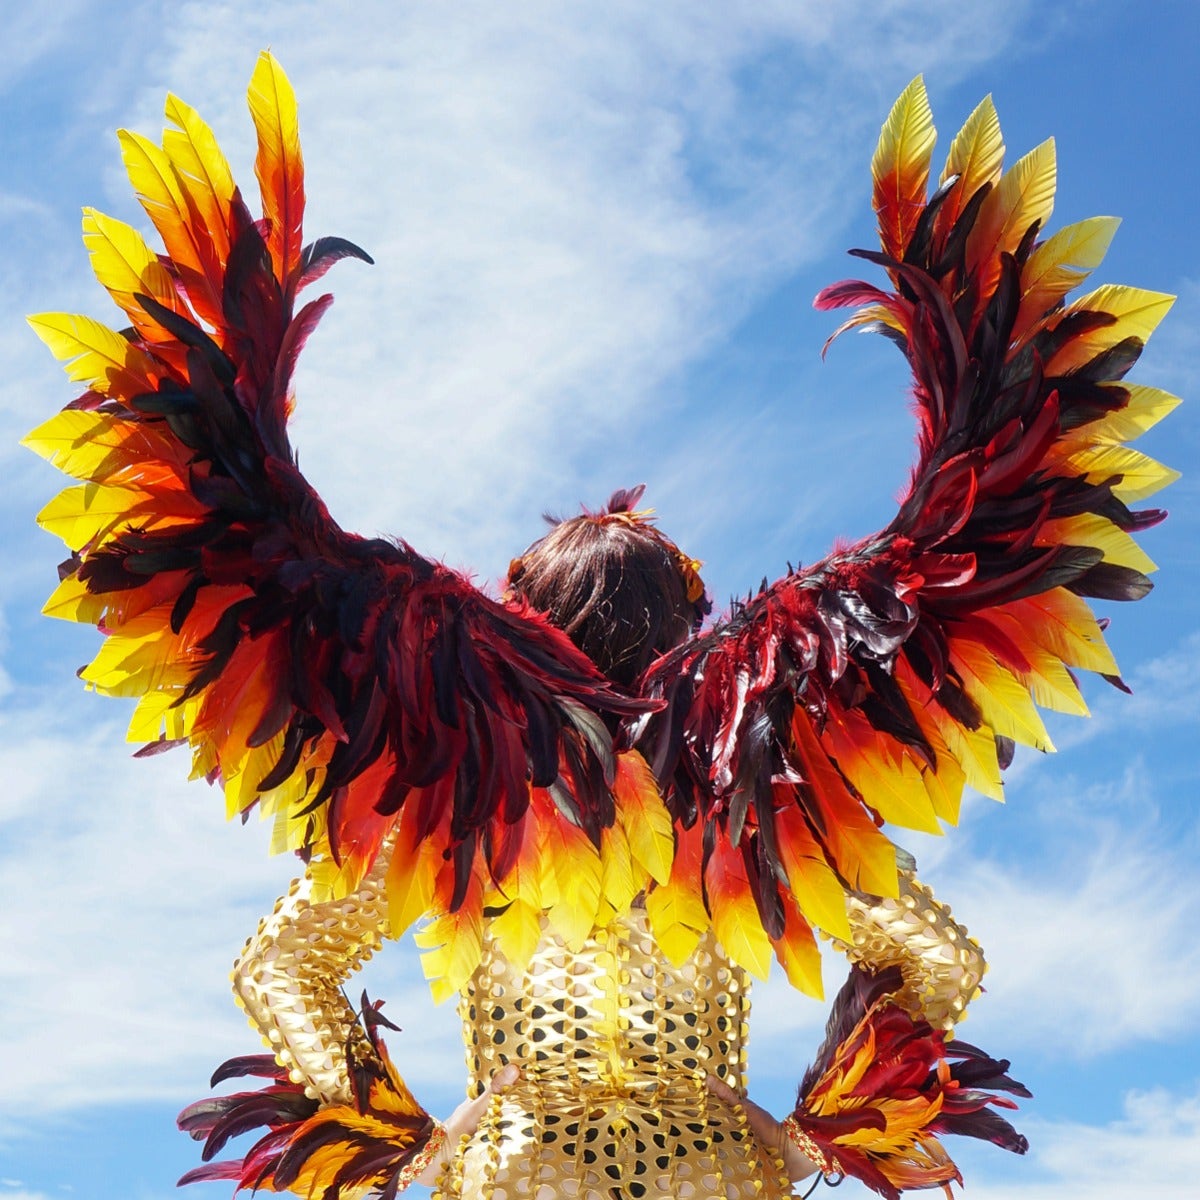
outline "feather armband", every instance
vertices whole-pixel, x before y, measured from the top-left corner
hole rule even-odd
[[[228,1061],[214,1074],[212,1083],[252,1074],[271,1080],[263,1089],[202,1100],[183,1110],[178,1119],[180,1128],[205,1144],[201,1155],[207,1164],[184,1174],[179,1184],[232,1179],[241,1188],[294,1192],[301,1196],[320,1196],[327,1200],[357,1200],[371,1193],[389,1199],[417,1179],[442,1151],[447,1140],[444,1128],[419,1106],[396,1071],[378,1032],[380,1026],[396,1029],[364,995],[362,1018],[372,1053],[362,1056],[352,1042],[347,1048],[354,1103],[322,1106],[267,1055],[251,1056]],[[266,1126],[268,1131],[240,1160],[208,1162],[232,1137]]]
[[[939,1140],[941,1134],[956,1134],[981,1138],[1017,1153],[1024,1153],[1028,1142],[991,1107],[1015,1108],[1014,1102],[996,1092],[1027,1096],[1029,1091],[1006,1075],[1009,1064],[960,1041],[949,1041],[946,1032],[908,1013],[898,1002],[906,983],[898,965],[874,973],[855,965],[832,1008],[825,1040],[801,1084],[796,1110],[784,1123],[787,1134],[824,1174],[851,1175],[890,1200],[899,1200],[901,1190],[961,1182],[959,1171]]]

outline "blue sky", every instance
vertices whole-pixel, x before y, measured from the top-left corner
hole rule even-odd
[[[0,123],[0,340],[5,569],[0,576],[0,1005],[0,1200],[161,1200],[196,1156],[172,1121],[220,1059],[254,1045],[227,992],[229,963],[288,879],[291,863],[266,857],[262,831],[224,826],[219,799],[170,756],[131,762],[119,703],[84,695],[72,672],[93,653],[95,635],[38,617],[62,549],[32,524],[57,482],[16,440],[72,396],[69,383],[22,323],[23,313],[59,308],[110,318],[77,236],[83,203],[137,223],[112,131],[123,124],[156,135],[169,87],[202,110],[252,188],[245,87],[258,50],[270,44],[297,87],[309,177],[308,233],[345,235],[370,249],[378,265],[343,264],[330,279],[339,299],[305,356],[294,436],[305,468],[347,527],[395,534],[490,581],[540,530],[541,511],[564,512],[642,480],[669,533],[700,559],[717,601],[887,521],[913,442],[900,357],[885,342],[851,337],[818,356],[833,321],[809,307],[819,287],[860,269],[842,250],[872,243],[868,164],[879,125],[904,83],[924,71],[944,147],[978,99],[993,92],[1013,157],[1055,134],[1061,183],[1054,225],[1110,212],[1125,219],[1099,279],[1177,293],[1180,301],[1148,349],[1136,378],[1193,397],[1200,371],[1200,237],[1196,237],[1198,60],[1190,3],[949,3],[646,5],[286,3],[91,3],[75,0],[47,15],[8,18]],[[1196,947],[1200,702],[1200,417],[1187,404],[1143,445],[1186,474],[1163,498],[1173,518],[1144,541],[1163,570],[1147,602],[1113,612],[1112,642],[1135,697],[1091,685],[1092,722],[1053,722],[1059,755],[1021,757],[1010,773],[1007,806],[974,800],[946,839],[908,838],[927,877],[986,948],[993,968],[964,1036],[1008,1057],[1037,1094],[1020,1119],[1034,1146],[1024,1162],[985,1149],[960,1152],[972,1198],[1107,1200],[1132,1188],[1164,1200],[1193,1196],[1200,1171],[1200,952]],[[411,946],[397,945],[372,965],[369,983],[404,1029],[392,1049],[420,1098],[439,1114],[462,1095],[456,1015],[430,1004]],[[773,982],[756,992],[751,1094],[782,1112],[818,1039],[825,1009]]]

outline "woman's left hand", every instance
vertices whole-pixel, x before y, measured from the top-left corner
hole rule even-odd
[[[446,1164],[456,1152],[462,1136],[474,1133],[484,1115],[493,1096],[502,1094],[515,1083],[520,1074],[519,1066],[511,1063],[503,1067],[493,1076],[484,1092],[478,1098],[464,1100],[444,1123],[446,1137],[441,1153],[437,1155],[417,1178],[418,1182],[429,1187],[435,1186]]]

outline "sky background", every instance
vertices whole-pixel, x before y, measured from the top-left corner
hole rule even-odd
[[[1105,213],[1126,218],[1098,279],[1178,293],[1179,303],[1146,352],[1135,378],[1187,397],[1200,377],[1200,245],[1196,225],[1199,75],[1192,3],[1148,2],[724,4],[279,3],[59,2],[48,15],[0,0],[7,46],[0,64],[0,450],[4,559],[0,602],[0,1200],[164,1200],[197,1154],[172,1121],[222,1058],[256,1049],[226,983],[233,956],[287,883],[293,863],[266,857],[264,830],[225,826],[218,795],[186,782],[183,756],[130,761],[123,704],[84,694],[73,672],[95,652],[96,634],[38,616],[63,548],[32,522],[60,482],[16,442],[74,394],[21,317],[50,308],[115,320],[78,240],[82,204],[145,225],[123,177],[113,130],[124,125],[157,136],[168,88],[201,109],[252,193],[252,131],[243,96],[258,50],[272,46],[298,92],[309,184],[308,237],[337,233],[368,248],[378,265],[341,264],[328,279],[339,299],[303,358],[294,435],[303,467],[347,527],[396,534],[489,582],[541,531],[540,514],[601,503],[613,489],[645,481],[664,528],[699,559],[717,603],[888,520],[913,447],[902,359],[882,339],[844,338],[821,363],[819,348],[836,321],[809,306],[819,287],[862,269],[843,249],[873,243],[868,164],[880,123],[910,77],[924,71],[941,137],[935,164],[978,99],[993,92],[1013,158],[1055,134],[1061,183],[1054,225]],[[954,1148],[976,1200],[1105,1200],[1130,1194],[1182,1200],[1200,1187],[1200,949],[1196,940],[1200,705],[1200,411],[1193,402],[1141,444],[1186,474],[1163,498],[1173,518],[1143,540],[1163,571],[1147,602],[1112,612],[1111,640],[1134,697],[1089,680],[1092,722],[1051,721],[1057,756],[1022,755],[1009,773],[1007,806],[975,799],[946,839],[906,837],[928,879],[988,951],[992,973],[963,1034],[1013,1063],[1036,1094],[1018,1120],[1033,1146],[1023,1161],[985,1147]],[[427,1109],[444,1116],[463,1094],[454,1008],[433,1009],[411,945],[399,944],[372,963],[368,982],[406,1032],[390,1039],[394,1056]],[[774,982],[756,991],[750,1093],[782,1113],[818,1040],[826,1009]],[[206,1185],[195,1200],[228,1195],[227,1185]]]

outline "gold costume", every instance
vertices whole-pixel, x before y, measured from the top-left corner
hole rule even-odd
[[[509,1060],[523,1068],[517,1084],[493,1100],[484,1121],[456,1157],[440,1190],[444,1196],[581,1200],[774,1197],[791,1194],[782,1163],[755,1140],[740,1109],[732,1110],[709,1094],[704,1079],[709,1072],[744,1091],[751,983],[709,934],[678,969],[667,962],[653,940],[643,910],[635,910],[589,940],[580,953],[570,953],[557,936],[545,936],[528,968],[513,967],[493,940],[486,940],[483,960],[460,997],[471,1094],[481,1094],[488,1080]]]
[[[441,1196],[473,1200],[570,1197],[578,1200],[773,1197],[791,1194],[783,1162],[755,1139],[740,1107],[731,1108],[710,1094],[704,1082],[710,1073],[745,1094],[751,980],[708,932],[685,963],[674,967],[656,945],[643,908],[638,905],[572,951],[548,928],[528,965],[512,964],[486,931],[482,958],[458,998],[467,1056],[468,1096],[479,1096],[503,1065],[516,1063],[522,1075],[503,1095],[494,1096],[475,1134],[458,1146],[438,1185]],[[312,878],[297,879],[247,945],[233,972],[235,992],[274,1055],[306,1094],[326,1106],[353,1104],[345,1048],[348,1044],[367,1057],[372,1050],[341,989],[349,975],[388,935],[385,887],[390,855],[385,854],[355,892],[342,899],[311,902]],[[952,1027],[978,989],[985,967],[979,946],[920,882],[905,872],[898,900],[852,895],[847,902],[852,939],[837,944],[852,962],[899,967],[904,982],[894,1001],[944,1030]]]

